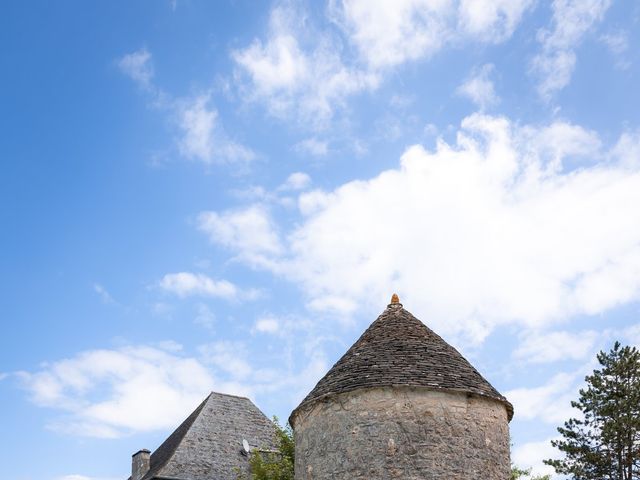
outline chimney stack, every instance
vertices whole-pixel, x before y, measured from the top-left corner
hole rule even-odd
[[[150,456],[151,452],[147,449],[143,449],[132,455],[132,473],[131,480],[141,480],[144,476],[150,469]]]

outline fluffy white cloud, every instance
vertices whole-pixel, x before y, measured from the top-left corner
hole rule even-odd
[[[479,68],[474,70],[470,76],[458,87],[457,92],[460,95],[466,97],[482,109],[498,103],[499,99],[495,91],[494,85],[490,77],[494,68],[492,64],[486,64]]]
[[[323,338],[315,336],[311,339],[302,322],[296,321],[271,340],[287,343],[265,356],[252,354],[245,342],[224,340],[202,345],[196,348],[198,356],[190,356],[182,351],[182,346],[171,341],[149,346],[133,346],[85,351],[66,359],[43,364],[37,372],[15,372],[34,404],[61,412],[47,426],[57,431],[73,435],[106,438],[116,438],[133,433],[174,428],[213,390],[242,396],[271,395],[275,392],[284,394],[285,408],[292,408],[308,393],[315,383],[328,370],[328,363],[320,344]],[[293,362],[292,348],[304,350],[304,361]],[[274,334],[273,325],[264,316],[261,325]],[[303,337],[296,336],[294,345],[293,331],[303,332]],[[279,366],[274,368],[264,367],[270,363]],[[265,365],[265,358],[271,358]]]
[[[248,80],[244,89],[245,98],[250,101],[258,101],[264,103],[272,115],[289,120],[292,114],[296,115],[300,121],[314,128],[323,128],[331,117],[335,108],[342,105],[346,96],[373,88],[379,83],[375,74],[359,69],[347,67],[341,60],[334,40],[329,36],[320,34],[310,42],[314,45],[309,49],[304,49],[300,44],[299,38],[305,29],[304,22],[298,18],[296,12],[278,6],[271,13],[269,37],[265,42],[257,39],[248,47],[234,51],[232,57],[239,68],[237,73],[241,79]]]
[[[301,172],[295,172],[290,174],[286,180],[277,190],[291,191],[302,190],[308,188],[311,183],[311,178],[308,174]]]
[[[640,167],[640,129],[633,132],[625,132],[615,146],[610,155],[612,161],[618,162],[633,170],[634,170]]]
[[[407,62],[427,57],[448,45],[458,45],[468,41],[499,42],[509,38],[534,0],[455,1],[449,0],[397,0],[393,2],[382,0],[346,0],[330,2],[326,13],[339,29],[320,29],[311,24],[310,16],[298,11],[290,4],[278,6],[271,11],[269,32],[266,40],[255,39],[248,47],[231,52],[237,66],[236,79],[240,81],[242,94],[246,100],[263,102],[272,115],[290,121],[294,115],[300,124],[312,129],[325,129],[335,110],[343,107],[348,96],[378,88],[386,70]]]
[[[578,360],[582,360],[592,353],[597,340],[601,337],[601,333],[594,331],[586,331],[574,333],[562,331],[544,333],[534,332],[524,332],[521,336],[521,342],[513,353],[513,357],[532,363],[550,363],[565,359]]]
[[[181,356],[172,351],[146,346],[84,351],[71,358],[44,365],[41,370],[35,373],[20,372],[20,376],[34,403],[63,411],[64,415],[51,424],[52,428],[73,434],[98,437],[117,437],[125,433],[175,427],[197,405],[216,384],[207,369],[197,359]]]
[[[542,127],[523,127],[520,132],[520,142],[523,158],[528,162],[532,161],[541,166],[549,173],[559,172],[567,166],[572,167],[579,165],[586,160],[592,164],[604,158],[601,152],[601,142],[597,134],[593,131],[587,130],[579,126],[564,122],[555,122],[550,125]]]
[[[275,226],[267,208],[257,204],[244,209],[227,211],[221,214],[214,212],[203,212],[198,217],[198,228],[207,234],[212,242],[220,244],[239,251],[242,258],[253,263],[263,264],[268,262],[269,256],[279,255],[283,248]]]
[[[280,327],[280,324],[277,318],[272,316],[267,316],[258,319],[255,323],[254,330],[261,333],[271,333],[269,334],[277,333]]]
[[[470,38],[481,41],[498,42],[510,37],[527,8],[533,4],[533,0],[465,0],[458,2],[447,0],[398,0],[391,2],[383,0],[344,0],[332,2],[330,10],[333,18],[343,29],[369,67],[375,69],[390,67],[431,55],[447,45],[455,44]]]
[[[640,162],[628,157],[635,152],[613,154],[602,151],[597,135],[578,126],[558,121],[546,127],[514,126],[505,118],[473,115],[465,119],[453,146],[440,140],[433,152],[414,145],[403,154],[399,168],[385,171],[370,180],[349,182],[331,191],[315,190],[298,197],[302,218],[295,228],[278,235],[271,217],[255,205],[247,209],[205,214],[202,219],[211,240],[238,252],[240,257],[294,281],[308,295],[310,307],[347,314],[371,307],[376,311],[394,290],[414,312],[445,334],[459,332],[479,341],[498,325],[516,321],[535,328],[578,314],[595,314],[640,297],[640,191]]]
[[[360,0],[346,1],[332,3],[332,16],[345,30],[349,38],[366,62],[374,69],[392,66],[422,57],[440,49],[443,43],[447,41],[450,35],[448,21],[455,11],[453,2],[445,0],[402,0],[391,2],[383,1]]]
[[[574,374],[561,373],[556,375],[540,387],[520,388],[503,393],[514,406],[515,418],[519,420],[539,420],[554,425],[558,425],[579,413],[571,407],[571,401],[575,399],[581,377]]]
[[[255,153],[250,149],[229,139],[218,123],[218,112],[209,106],[210,100],[209,95],[204,95],[187,102],[183,101],[178,102],[177,112],[179,126],[182,132],[179,144],[180,152],[187,158],[195,159],[207,164],[228,162],[235,163],[247,163],[256,158]]]
[[[238,297],[238,288],[233,284],[226,280],[214,280],[203,274],[196,274],[188,272],[181,272],[177,273],[166,274],[159,283],[160,288],[164,290],[175,294],[181,297],[194,296],[203,296],[218,297],[228,299],[234,299]]]
[[[485,41],[500,42],[510,38],[526,11],[534,4],[536,0],[462,0],[459,4],[459,29],[468,35]]]
[[[256,154],[249,148],[230,139],[221,124],[217,111],[211,104],[211,95],[207,93],[190,98],[174,98],[153,83],[154,78],[151,53],[146,48],[123,56],[118,61],[118,65],[122,72],[133,80],[144,89],[151,99],[153,108],[167,112],[170,122],[176,126],[180,133],[177,142],[177,146],[181,154],[186,158],[200,161],[205,164],[224,163],[231,163],[245,165],[256,158]]]
[[[628,344],[633,345],[640,348],[640,323],[636,324],[623,330],[622,334],[622,338],[621,342],[628,342]],[[2,378],[0,374],[0,379]]]
[[[538,34],[538,38],[542,46],[542,51],[534,57],[532,64],[533,71],[539,76],[540,80],[538,91],[543,98],[548,99],[555,93],[569,84],[576,62],[576,55],[575,50],[580,44],[585,36],[603,17],[611,4],[611,0],[554,0],[552,7],[553,11],[552,29],[541,30]]]
[[[145,89],[149,89],[153,88],[152,80],[154,75],[153,68],[151,61],[151,53],[146,49],[144,48],[126,55],[118,60],[117,64],[121,71]]]
[[[558,458],[559,454],[558,450],[551,446],[551,438],[546,440],[526,443],[517,446],[512,453],[512,462],[521,468],[532,469],[532,474],[537,476],[550,475],[552,479],[561,478],[556,476],[553,467],[547,466],[542,463],[543,459]]]

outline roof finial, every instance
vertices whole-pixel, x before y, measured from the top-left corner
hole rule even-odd
[[[400,303],[398,295],[395,292],[392,296],[391,300],[391,304],[398,304]]]

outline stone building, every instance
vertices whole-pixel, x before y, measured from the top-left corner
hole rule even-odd
[[[508,480],[510,476],[509,441],[508,423],[514,414],[512,406],[461,354],[406,310],[394,295],[392,302],[294,410],[289,419],[295,434],[295,480],[373,480],[392,479],[415,480]],[[264,414],[247,398],[211,393],[199,407],[176,429],[154,453],[142,450],[133,455],[131,480],[237,480],[238,471],[248,473],[248,449],[273,451],[275,428]]]
[[[152,454],[147,450],[141,450],[132,456],[132,474],[129,480],[237,480],[238,472],[249,473],[249,467],[246,448],[273,449],[275,432],[272,422],[247,398],[212,392],[189,416]]]
[[[509,438],[508,423],[513,415],[512,405],[456,350],[406,310],[395,294],[390,305],[318,383],[291,415],[289,420],[295,432],[295,480],[353,480],[357,479],[450,480],[508,480],[510,473]]]

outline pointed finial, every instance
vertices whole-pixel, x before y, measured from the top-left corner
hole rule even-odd
[[[400,303],[398,295],[395,292],[392,296],[391,300],[391,304],[398,304]]]

